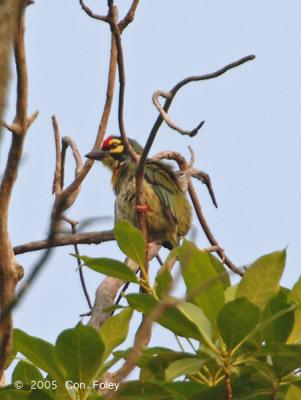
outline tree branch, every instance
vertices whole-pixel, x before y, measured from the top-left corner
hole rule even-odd
[[[14,48],[17,73],[17,89],[16,116],[14,120],[13,126],[19,127],[16,130],[12,129],[12,139],[5,170],[0,187],[0,293],[0,305],[1,309],[0,328],[0,379],[1,381],[6,361],[10,351],[12,335],[12,321],[11,310],[9,306],[15,294],[15,290],[20,274],[19,267],[16,263],[8,230],[8,214],[11,195],[16,180],[23,151],[23,145],[25,137],[29,124],[27,118],[28,88],[28,82],[24,40],[25,22],[25,10],[28,3],[22,0],[17,11],[17,27],[15,35],[15,43]]]
[[[30,242],[19,245],[14,247],[13,250],[15,255],[46,249],[53,247],[57,247],[73,245],[78,244],[85,244],[89,245],[94,244],[99,244],[103,242],[111,241],[115,240],[114,233],[111,229],[106,231],[94,232],[79,233],[75,234],[62,234],[54,236],[51,241],[48,239]]]
[[[125,28],[134,20],[136,10],[138,6],[139,2],[139,0],[133,0],[132,4],[129,10],[126,15],[118,24],[119,29],[121,33],[122,33]]]
[[[191,137],[194,137],[198,132],[200,128],[204,125],[205,121],[201,121],[198,125],[197,127],[190,131],[185,130],[175,125],[163,108],[160,103],[159,98],[159,97],[163,97],[167,100],[172,99],[173,95],[172,92],[168,92],[160,91],[161,90],[157,91],[153,94],[152,99],[153,103],[159,112],[162,118],[170,128],[174,130],[183,135],[187,135]]]
[[[98,15],[93,12],[92,11],[88,6],[86,6],[83,0],[79,0],[80,4],[82,8],[86,13],[89,16],[94,19],[99,20],[104,22],[108,22],[108,17],[106,16]]]

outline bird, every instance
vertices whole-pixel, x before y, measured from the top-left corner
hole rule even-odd
[[[191,207],[181,183],[179,176],[170,165],[160,160],[147,159],[145,167],[145,173],[142,188],[141,201],[145,207],[140,207],[140,211],[144,210],[146,217],[148,242],[155,242],[170,250],[178,246],[181,239],[185,237],[191,227],[192,219],[192,214]],[[115,223],[121,219],[126,220],[137,226],[136,185],[135,175],[136,173],[136,162],[131,159],[123,140],[121,136],[108,136],[103,142],[100,150],[94,150],[86,155],[87,158],[100,161],[112,171],[112,186],[116,196],[115,205]],[[129,142],[137,154],[141,155],[143,150],[142,146],[135,140],[128,138]]]

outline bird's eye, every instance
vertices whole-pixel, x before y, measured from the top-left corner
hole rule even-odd
[[[112,149],[116,148],[121,144],[119,143],[112,143],[110,147]]]

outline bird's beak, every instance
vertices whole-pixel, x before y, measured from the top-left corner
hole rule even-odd
[[[86,154],[85,157],[86,157],[93,160],[103,160],[108,154],[109,153],[101,150],[94,150],[96,151],[92,151]]]

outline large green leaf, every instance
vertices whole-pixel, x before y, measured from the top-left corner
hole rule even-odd
[[[21,360],[16,366],[13,372],[12,379],[13,382],[20,381],[22,381],[24,385],[31,386],[32,381],[43,381],[44,379],[43,375],[41,373],[33,364],[29,363],[26,361]]]
[[[125,220],[119,220],[116,225],[114,231],[115,235],[118,245],[123,252],[129,257],[133,260],[137,262],[140,266],[145,264],[146,252],[146,242],[140,230],[136,228],[129,222]]]
[[[64,366],[67,372],[67,378],[75,382],[85,383],[86,387],[95,376],[102,363],[102,361],[104,350],[104,345],[100,336],[96,330],[89,326],[85,326],[80,323],[75,328],[69,329],[62,332],[58,337],[56,343],[56,352],[61,362]]]
[[[301,340],[301,309],[300,307],[295,310],[295,320],[293,328],[291,333],[288,339],[288,343],[295,343]],[[301,304],[301,278],[299,278],[299,279],[291,290],[288,295],[288,301],[292,302],[299,305]]]
[[[238,287],[236,295],[236,298],[245,297],[252,303],[258,306],[262,311],[270,299],[276,295],[279,289],[279,282],[285,266],[286,252],[285,250],[283,251],[278,251],[261,257],[250,266],[245,273]]]
[[[159,324],[172,331],[177,335],[189,338],[193,338],[199,340],[203,339],[198,328],[195,323],[194,323],[181,312],[182,311],[175,306],[164,307],[163,305],[162,314],[160,311],[160,316],[156,320]],[[152,311],[157,307],[161,307],[160,303],[153,298],[150,294],[130,294],[126,296],[129,305],[136,310],[145,314],[148,314]]]
[[[229,275],[228,271],[225,267],[223,263],[216,257],[213,254],[209,253],[208,253],[213,266],[219,276],[221,282],[224,288],[225,289],[231,286],[230,276]]]
[[[122,343],[127,337],[128,333],[129,325],[133,312],[133,310],[128,307],[123,309],[120,313],[111,317],[107,319],[101,327],[99,332],[105,346],[104,358],[106,359],[113,349]]]
[[[201,342],[206,345],[211,344],[212,332],[212,327],[210,322],[199,307],[194,304],[188,302],[184,302],[176,306],[186,318],[196,325],[200,333],[201,337]]]
[[[256,326],[259,320],[260,313],[259,308],[251,303],[245,298],[240,298],[233,301],[226,303],[220,312],[218,316],[218,324],[219,332],[222,337],[228,348],[232,349],[248,335]]]
[[[217,316],[224,303],[224,292],[220,277],[212,263],[212,259],[208,253],[200,250],[191,242],[185,241],[179,249],[179,258],[182,272],[187,289],[188,294],[188,298],[196,304],[201,307],[208,319],[215,325]]]
[[[81,256],[80,259],[83,260],[84,264],[91,269],[102,274],[116,278],[123,280],[121,281],[139,283],[138,279],[134,272],[124,263],[110,258],[92,258],[85,256]]]
[[[261,341],[266,343],[281,342],[285,343],[289,336],[292,329],[294,325],[294,311],[291,311],[278,318],[263,329],[260,334]],[[281,289],[276,296],[269,301],[266,307],[261,316],[261,321],[267,320],[277,313],[282,310],[288,309],[292,305],[287,302],[287,297],[286,293]]]
[[[13,340],[14,342],[14,347],[17,351],[21,353],[30,361],[37,367],[43,370],[49,374],[52,378],[62,382],[65,381],[65,372],[59,361],[53,345],[41,339],[31,336],[27,334],[21,330],[15,328]]]
[[[169,365],[165,372],[165,377],[167,381],[171,381],[183,375],[191,375],[195,374],[200,370],[203,365],[205,361],[200,359],[201,358],[184,358],[179,360],[175,361]]]

